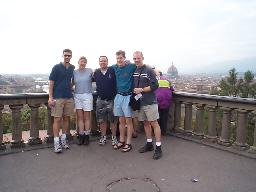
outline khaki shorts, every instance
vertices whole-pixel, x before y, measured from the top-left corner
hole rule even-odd
[[[139,110],[135,110],[137,111],[133,111],[132,116],[132,118],[138,118],[139,114]]]
[[[141,121],[154,121],[158,119],[159,119],[158,106],[157,104],[153,104],[151,105],[141,106],[141,107],[138,113],[138,120]]]
[[[51,116],[56,117],[71,116],[73,114],[74,110],[74,101],[71,97],[71,99],[56,99],[56,103],[55,104],[53,108],[52,106],[51,112]]]

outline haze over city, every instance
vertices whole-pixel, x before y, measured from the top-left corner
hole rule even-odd
[[[113,0],[106,1],[102,0],[88,1],[77,0],[73,1],[61,0],[52,1],[48,0],[40,1],[25,0],[21,1],[13,0],[9,1],[0,1],[0,28],[1,74],[49,73],[53,65],[62,60],[62,50],[69,47],[73,52],[72,63],[76,65],[79,57],[83,55],[88,58],[88,67],[98,68],[98,55],[108,55],[110,64],[115,63],[115,52],[120,49],[127,51],[127,59],[132,60],[132,53],[137,50],[141,50],[144,54],[146,63],[153,65],[166,72],[172,61],[181,73],[187,73],[207,70],[211,71],[216,65],[228,69],[234,65],[245,65],[244,71],[249,70],[256,71],[255,67],[256,59],[255,55],[256,49],[256,1],[250,0],[245,1],[239,0],[217,0],[213,1],[207,0],[183,0],[179,1],[169,0],[142,0],[138,1],[132,0],[117,1]],[[246,68],[247,60],[250,64]]]

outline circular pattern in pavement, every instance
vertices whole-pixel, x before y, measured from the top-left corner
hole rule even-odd
[[[106,190],[108,192],[160,192],[160,188],[149,178],[121,178],[121,179],[114,181],[107,185]]]

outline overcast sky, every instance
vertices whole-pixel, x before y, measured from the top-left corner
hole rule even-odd
[[[1,74],[6,73],[49,73],[53,65],[62,60],[62,50],[69,47],[73,52],[72,63],[77,66],[79,56],[86,56],[88,60],[88,67],[98,68],[98,55],[108,55],[110,64],[115,64],[115,52],[120,49],[125,50],[127,54],[127,59],[132,60],[132,53],[137,50],[143,51],[145,58],[145,63],[153,65],[165,72],[172,62],[182,72],[189,72],[198,66],[205,67],[213,63],[229,60],[240,59],[255,56],[256,52],[256,0],[143,0],[47,0],[0,0],[0,36]]]

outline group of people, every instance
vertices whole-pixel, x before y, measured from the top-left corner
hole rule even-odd
[[[162,157],[161,140],[161,130],[158,121],[159,117],[158,100],[156,96],[157,90],[160,91],[159,84],[161,79],[151,67],[143,63],[144,58],[142,52],[138,51],[134,52],[133,57],[134,64],[126,60],[125,52],[121,50],[116,52],[116,64],[108,67],[108,60],[107,56],[99,56],[99,68],[94,71],[86,67],[87,61],[86,57],[80,57],[78,61],[78,70],[70,63],[72,56],[72,51],[69,49],[63,49],[63,61],[53,67],[49,77],[49,97],[48,104],[51,108],[51,114],[53,117],[54,150],[58,154],[64,149],[69,149],[67,141],[67,136],[69,133],[69,122],[75,106],[77,119],[78,133],[78,145],[88,145],[90,141],[89,138],[91,127],[91,112],[93,108],[92,81],[96,82],[97,99],[96,104],[96,119],[99,124],[101,132],[100,145],[104,145],[107,141],[106,133],[109,122],[112,135],[112,145],[115,150],[119,149],[123,152],[129,152],[132,148],[132,138],[134,130],[133,123],[133,119],[143,122],[146,138],[146,144],[138,151],[142,153],[155,150],[153,157],[156,160]],[[140,106],[139,110],[133,111],[131,107],[131,97],[135,97],[135,99],[140,101]],[[117,125],[119,121],[119,131],[120,135],[118,140],[116,135]],[[152,129],[153,129],[156,142],[154,148],[152,136]],[[62,133],[60,136],[60,128],[62,124]],[[162,126],[166,129],[166,123]],[[166,88],[166,84],[164,84],[163,88]],[[74,97],[73,94],[73,87],[74,89]]]

